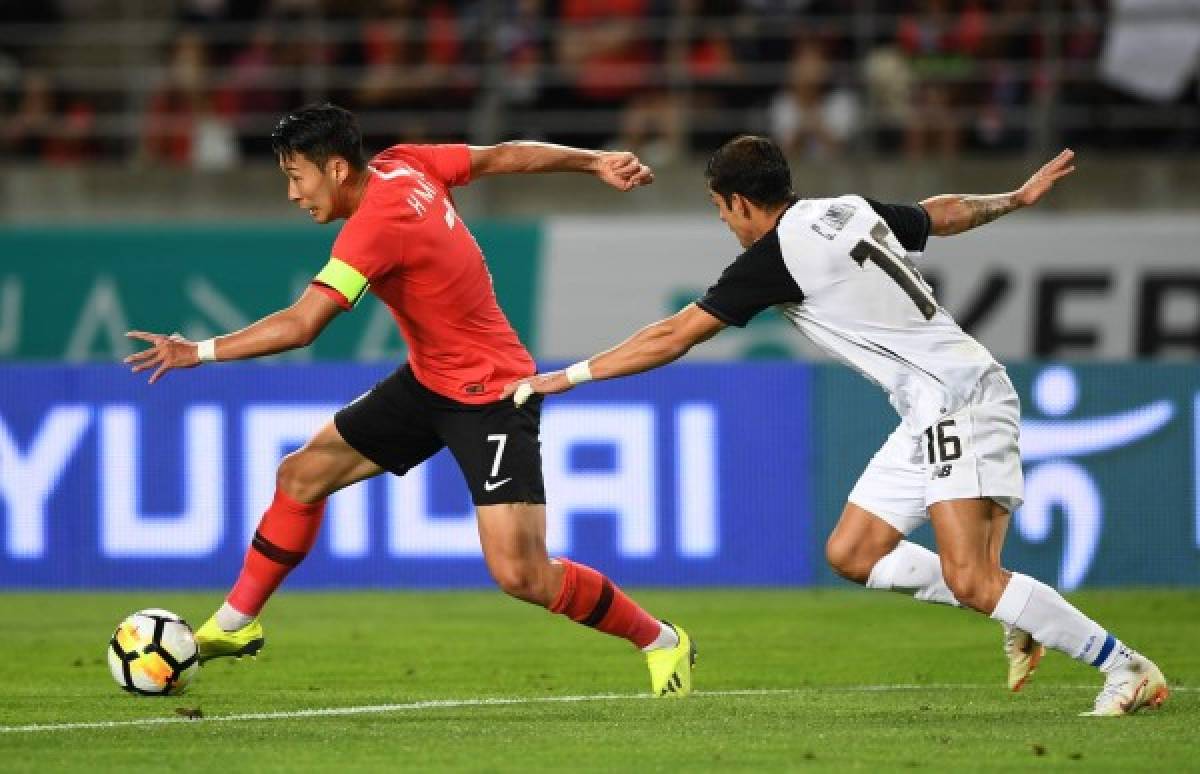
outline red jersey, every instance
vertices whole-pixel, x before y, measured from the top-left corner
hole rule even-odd
[[[350,310],[368,288],[389,307],[409,348],[409,363],[417,380],[432,391],[462,403],[480,404],[499,400],[505,384],[536,373],[535,363],[499,307],[481,249],[455,211],[448,188],[470,182],[470,153],[466,145],[397,145],[377,155],[368,165],[368,181],[358,210],[346,221],[334,243],[330,261],[314,281],[314,286]]]

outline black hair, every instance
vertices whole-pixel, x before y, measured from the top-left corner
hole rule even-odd
[[[323,170],[330,157],[341,156],[356,170],[365,169],[367,161],[358,120],[350,111],[329,103],[305,106],[286,115],[279,121],[271,135],[271,147],[276,157],[282,160],[295,154],[300,154]]]
[[[792,189],[790,168],[779,146],[771,140],[762,136],[740,135],[723,144],[710,158],[706,166],[705,175],[708,186],[725,200],[727,206],[732,206],[732,194],[739,194],[760,207],[771,208],[794,201],[796,197]]]

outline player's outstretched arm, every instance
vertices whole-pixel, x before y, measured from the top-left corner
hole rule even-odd
[[[570,171],[594,174],[607,184],[624,192],[654,182],[653,172],[632,153],[588,150],[546,143],[525,141],[513,141],[490,146],[470,146],[472,179],[492,175]]]
[[[1044,165],[1029,178],[1020,188],[1008,193],[989,195],[970,195],[948,194],[933,197],[920,202],[931,218],[931,234],[937,236],[951,236],[987,224],[1015,210],[1035,204],[1062,178],[1076,170],[1073,164],[1074,152],[1066,148],[1056,157]]]
[[[521,405],[533,394],[552,394],[564,392],[581,383],[592,380],[617,378],[650,370],[672,362],[685,354],[694,346],[713,337],[727,325],[693,303],[675,315],[645,327],[617,346],[587,360],[581,361],[564,370],[538,375],[507,385],[504,392],[505,397],[512,395],[517,405]]]
[[[331,299],[310,287],[292,306],[272,314],[237,332],[202,342],[192,342],[177,334],[168,335],[129,330],[126,336],[149,343],[150,347],[125,358],[124,362],[131,365],[134,373],[154,369],[149,381],[152,385],[170,370],[195,367],[202,362],[245,359],[279,353],[309,345],[342,309]]]

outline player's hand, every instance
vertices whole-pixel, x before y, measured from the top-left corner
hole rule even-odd
[[[600,179],[620,191],[629,191],[636,187],[652,183],[654,179],[653,171],[641,162],[635,154],[628,152],[602,152],[599,157],[595,172]]]
[[[1015,198],[1020,206],[1029,206],[1035,203],[1062,178],[1074,172],[1075,168],[1073,164],[1074,151],[1070,149],[1064,149],[1059,155],[1044,165],[1030,177],[1028,181],[1016,191]]]
[[[504,399],[512,395],[515,404],[521,407],[533,394],[556,394],[568,391],[574,387],[567,379],[565,371],[560,370],[544,374],[540,374],[506,385],[503,392]]]
[[[150,333],[139,331],[128,331],[126,337],[150,343],[151,347],[124,358],[124,363],[132,365],[132,373],[139,373],[151,369],[155,369],[149,380],[150,385],[154,383],[168,371],[173,369],[194,367],[200,363],[196,343],[189,341],[178,334],[167,335]]]

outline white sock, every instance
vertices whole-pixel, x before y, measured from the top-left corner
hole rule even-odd
[[[660,631],[656,639],[646,646],[642,648],[643,653],[659,649],[676,647],[680,641],[677,633],[672,626],[660,621]]]
[[[960,606],[942,577],[940,559],[935,553],[919,545],[901,540],[894,550],[879,560],[871,570],[866,586],[871,589],[895,591],[912,595],[919,600],[955,606]]]
[[[1037,642],[1064,653],[1077,661],[1089,664],[1107,672],[1128,661],[1131,653],[1120,641],[1069,603],[1054,589],[1026,575],[1013,573],[991,617],[1003,623],[1029,632]]]
[[[215,614],[216,621],[219,627],[226,632],[231,632],[239,630],[254,620],[255,616],[245,614],[235,609],[226,600]]]

